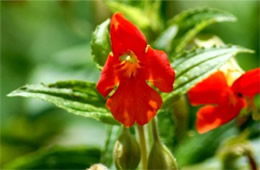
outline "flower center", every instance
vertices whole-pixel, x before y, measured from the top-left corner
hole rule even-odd
[[[138,61],[136,54],[135,56],[134,52],[130,51],[126,53],[119,57],[119,59],[121,62],[119,67],[119,71],[122,71],[124,76],[126,76],[130,78],[131,77],[135,77],[139,68],[140,68],[140,64],[139,59]]]
[[[132,64],[134,64],[138,62],[138,60],[135,54],[131,51],[127,53],[126,53],[121,56],[120,55],[120,59],[119,57],[120,61],[124,62],[128,62]]]

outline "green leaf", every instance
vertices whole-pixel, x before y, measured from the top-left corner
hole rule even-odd
[[[95,31],[93,33],[91,43],[91,52],[94,60],[100,68],[101,67],[105,64],[108,55],[111,50],[110,39],[109,33],[109,29],[108,28],[110,23],[110,19],[108,19],[96,27]]]
[[[173,109],[171,108],[166,108],[164,109],[160,109],[157,115],[158,121],[158,128],[160,136],[161,141],[162,141],[172,152],[176,143],[176,136],[175,129],[176,131],[175,122],[173,119]]]
[[[232,121],[232,122],[220,127],[202,135],[200,134],[194,134],[181,143],[174,151],[174,154],[180,166],[188,165],[200,162],[214,155],[217,149],[223,140],[228,138],[233,135],[237,135],[238,131],[236,129],[234,125],[235,121]]]
[[[178,26],[176,25],[172,25],[168,27],[164,32],[160,34],[158,38],[156,39],[153,45],[155,48],[164,50],[168,52],[171,50],[172,45],[171,45],[173,40],[177,34],[178,32]]]
[[[46,150],[41,150],[25,156],[19,158],[8,164],[3,168],[6,169],[82,169],[82,170],[87,168],[91,166],[91,165],[95,163],[99,163],[101,155],[100,150],[95,148],[89,148],[85,147],[81,146],[83,147],[70,147],[72,148],[57,147]]]
[[[182,167],[182,170],[192,170],[196,169],[207,170],[226,169],[221,164],[221,162],[218,156],[216,154],[215,156],[202,162],[201,161],[196,164]],[[255,139],[251,141],[250,140],[249,146],[253,149],[254,153],[255,160],[259,160],[259,154],[255,154],[260,152],[259,137]],[[251,169],[249,163],[248,164],[248,159],[244,157],[244,158],[242,157],[235,162],[236,164],[236,169],[243,170],[247,169]],[[214,139],[215,139],[215,137],[212,133],[209,137],[208,135],[208,141],[211,143],[205,145],[208,146],[211,148],[212,144],[211,142],[215,143],[215,142],[220,140],[219,137],[221,137],[223,133],[226,133],[225,129],[222,129],[220,131],[220,135],[216,136],[216,140],[210,140],[209,138],[211,137]],[[203,152],[204,152],[208,151],[204,148],[208,148],[206,147],[202,147]],[[238,151],[235,152],[238,154],[240,153],[240,148],[238,153]],[[228,138],[227,134],[224,135]],[[197,153],[198,155],[201,153]],[[192,156],[191,154],[191,158],[192,160]],[[201,146],[203,146],[202,143]],[[197,156],[194,157],[197,158]],[[191,148],[186,148],[189,149]]]
[[[204,78],[205,78],[218,69],[230,59],[236,55],[236,54],[244,52],[248,53],[252,53],[252,51],[238,46],[231,46],[227,45],[227,46],[207,48],[201,48],[184,52],[181,54],[173,61],[172,66],[176,72],[176,76],[174,86],[174,91],[168,94],[164,94],[164,105],[170,104],[174,100],[184,94],[193,86]]]
[[[167,51],[171,53],[177,53],[183,50],[198,33],[205,28],[210,25],[219,22],[231,21],[232,22],[236,21],[236,18],[231,14],[227,12],[221,10],[209,8],[196,8],[198,9],[193,9],[185,11],[176,16],[171,20],[170,20],[168,24],[168,28],[162,33],[154,43],[155,47],[166,50]]]
[[[52,103],[61,108],[66,110],[71,113],[78,115],[95,119],[101,121],[105,123],[114,124],[118,124],[112,116],[110,112],[105,108],[105,101],[103,97],[97,92],[95,83],[73,80],[75,81],[60,81],[56,83],[47,85],[26,85],[8,94],[9,97],[17,96],[38,98],[48,102]]]
[[[107,128],[106,139],[104,147],[102,150],[101,163],[102,163],[108,167],[112,168],[111,166],[113,162],[113,157],[112,155],[114,147],[115,144],[121,131],[121,127],[119,126],[114,126],[108,125]]]

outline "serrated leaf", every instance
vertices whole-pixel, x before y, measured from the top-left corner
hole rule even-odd
[[[232,22],[236,21],[236,18],[231,14],[225,11],[209,8],[196,8],[198,9],[193,9],[185,11],[176,16],[171,20],[170,20],[168,24],[168,28],[164,31],[154,43],[155,47],[166,50],[171,53],[177,53],[183,50],[194,37],[202,30],[208,26],[215,23],[220,22],[224,22],[228,21]]]
[[[8,94],[9,97],[17,96],[38,98],[48,102],[52,103],[61,108],[66,110],[71,113],[78,115],[95,119],[101,121],[105,123],[114,124],[118,124],[112,116],[110,112],[105,108],[105,101],[103,97],[97,92],[95,83],[73,80],[75,81],[59,81],[59,82],[47,85],[26,85]]]
[[[237,54],[243,52],[250,53],[253,51],[237,46],[221,46],[223,47],[202,48],[185,52],[181,54],[173,61],[171,65],[174,69],[176,73],[176,76],[174,86],[174,91],[168,94],[164,94],[164,105],[170,104],[172,100],[173,100],[184,94],[193,86],[204,78],[205,78],[218,69],[230,59]]]
[[[111,50],[110,39],[109,33],[109,29],[108,28],[110,23],[110,19],[108,19],[96,27],[95,31],[93,33],[91,43],[91,53],[95,62],[96,62],[99,67],[102,67],[105,63],[108,55]]]
[[[101,155],[101,153],[99,149],[95,148],[89,148],[85,147],[81,146],[83,147],[70,147],[72,148],[57,147],[46,150],[41,150],[28,155],[26,155],[15,160],[4,167],[6,169],[85,169],[89,167],[93,164],[95,163],[99,163]]]

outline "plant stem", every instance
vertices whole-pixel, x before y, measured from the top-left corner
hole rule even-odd
[[[257,166],[256,160],[254,158],[251,152],[247,152],[249,153],[246,153],[246,155],[249,161],[249,164],[251,168],[251,170],[257,170],[258,169]]]
[[[147,151],[145,139],[144,127],[142,126],[137,125],[138,132],[140,145],[141,151],[141,155],[142,169],[145,170],[147,169]]]
[[[158,131],[157,122],[156,118],[155,116],[152,120],[152,129],[154,141],[160,142],[160,139]]]
[[[147,124],[147,134],[148,136],[146,140],[148,142],[146,143],[148,148],[151,148],[153,143],[153,137],[152,126],[152,122],[151,122]]]
[[[182,143],[180,142],[187,136],[188,128],[188,114],[189,112],[186,99],[185,96],[181,96],[180,98],[173,102],[173,117],[175,124],[175,131],[176,139],[178,143]]]

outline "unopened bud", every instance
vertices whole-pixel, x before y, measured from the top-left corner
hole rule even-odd
[[[165,145],[158,141],[155,141],[153,145],[149,156],[148,165],[148,169],[158,169],[173,170],[177,170],[177,164],[176,160],[168,149]]]
[[[140,149],[138,144],[135,138],[132,136],[128,130],[129,129],[124,128],[118,139],[115,144],[114,149],[114,159],[117,169],[133,169],[137,168],[138,165],[140,160]]]

